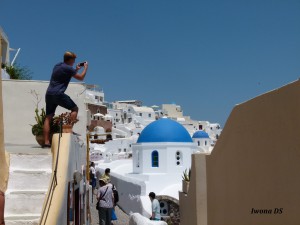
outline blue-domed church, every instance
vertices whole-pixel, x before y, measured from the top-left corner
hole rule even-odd
[[[210,137],[209,137],[208,133],[202,130],[199,130],[194,133],[192,137],[193,141],[197,144],[198,147],[201,152],[210,152],[212,142]]]
[[[197,151],[197,144],[193,142],[192,138],[186,129],[182,125],[175,121],[167,118],[163,118],[149,124],[142,132],[139,137],[136,144],[133,145],[133,173],[140,174],[162,173],[163,174],[182,173],[186,169],[190,168],[191,164],[191,154]]]

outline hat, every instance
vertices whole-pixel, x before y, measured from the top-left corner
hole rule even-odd
[[[101,181],[105,183],[106,185],[108,182],[109,181],[105,178],[100,178],[99,181]]]

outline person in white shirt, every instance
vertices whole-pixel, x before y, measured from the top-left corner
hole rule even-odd
[[[149,195],[150,201],[151,199],[152,207],[152,215],[150,219],[153,220],[160,221],[161,219],[160,208],[160,204],[159,202],[156,198],[156,196],[154,192],[150,192]]]
[[[114,206],[114,202],[113,185],[108,182],[109,181],[103,178],[102,178],[99,180],[100,186],[100,187],[98,190],[98,194],[97,199],[99,203],[99,224],[102,225],[111,225],[112,213],[112,211]]]

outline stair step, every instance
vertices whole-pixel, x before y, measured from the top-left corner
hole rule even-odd
[[[47,170],[52,169],[52,154],[40,154],[36,155],[30,154],[23,154],[11,153],[10,156],[10,170],[27,170],[25,169],[32,170]]]
[[[37,225],[39,224],[39,220],[40,216],[39,214],[31,214],[13,215],[14,214],[6,216],[5,217],[5,221],[6,225]]]
[[[9,190],[6,192],[5,199],[6,203],[5,204],[5,215],[21,213],[19,214],[40,214],[42,210],[43,204],[46,194],[47,190],[43,191],[39,190],[31,190],[27,191],[25,190],[19,191],[13,190]]]
[[[11,215],[6,215],[5,218],[6,221],[10,221],[10,220],[14,221],[29,220],[35,220],[40,218],[40,214],[23,214],[21,215],[17,214],[9,214]]]
[[[9,177],[8,190],[12,189],[13,190],[26,190],[43,189],[47,189],[49,185],[49,181],[51,177],[52,173],[51,170],[11,170],[10,173]]]
[[[48,193],[47,192],[47,189],[43,189],[27,190],[11,190],[13,189],[9,190],[6,191],[6,196],[7,194],[16,195],[22,194],[29,195],[44,194]]]

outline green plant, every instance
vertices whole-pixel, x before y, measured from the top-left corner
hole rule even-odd
[[[189,182],[191,177],[191,170],[190,168],[188,172],[187,169],[183,172],[182,178],[183,180]]]
[[[173,225],[173,223],[171,219],[169,217],[166,222],[168,225]]]
[[[5,64],[4,64],[0,67],[3,67],[10,76],[11,79],[24,80],[31,80],[32,78],[32,73],[27,67],[23,67],[18,64],[16,64],[13,66]]]
[[[46,116],[46,114],[44,108],[41,109],[41,113],[40,113],[38,108],[36,108],[35,111],[35,116],[36,124],[32,125],[32,134],[35,136],[43,135],[43,129],[44,123]],[[59,125],[55,124],[53,120],[52,121],[50,125],[50,133],[58,133],[60,129]]]

